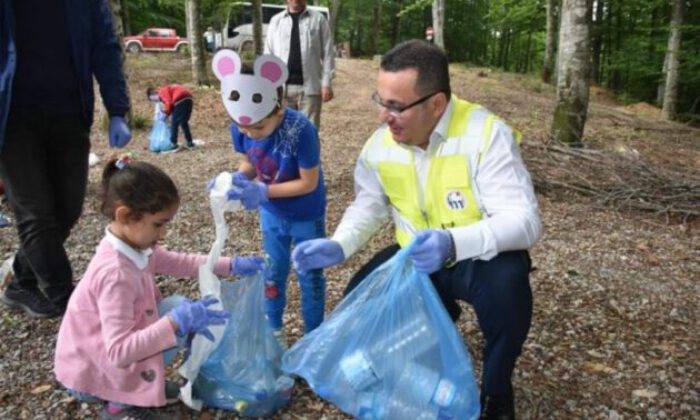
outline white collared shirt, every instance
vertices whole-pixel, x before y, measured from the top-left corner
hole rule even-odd
[[[318,11],[311,10],[307,7],[299,17],[299,30],[302,67],[304,82],[304,90],[306,95],[319,95],[322,87],[331,87],[331,82],[335,69],[333,40],[326,17]],[[293,22],[288,9],[273,16],[267,28],[264,50],[266,54],[272,54],[280,58],[286,63],[289,57],[290,39]]]
[[[472,259],[488,260],[504,251],[528,249],[540,238],[542,230],[534,188],[521,156],[519,146],[513,137],[511,129],[499,120],[493,126],[489,147],[483,154],[478,167],[478,174],[475,181],[478,197],[484,214],[482,220],[466,226],[448,229],[454,240],[457,260]],[[391,214],[391,204],[376,173],[366,165],[367,160],[362,155],[368,152],[366,146],[357,162],[354,174],[356,198],[346,211],[332,238],[341,244],[346,258],[350,257],[368,241],[375,232],[385,224]],[[400,145],[411,149],[414,155],[414,164],[420,183],[421,203],[431,159],[431,151],[445,139],[454,107],[451,100],[430,136],[426,151],[416,146]],[[385,130],[386,124],[378,129]]]
[[[106,238],[114,248],[116,250],[128,258],[141,270],[145,269],[148,264],[150,256],[154,253],[150,247],[144,250],[138,250],[130,246],[113,234],[107,226],[105,229],[105,234]]]

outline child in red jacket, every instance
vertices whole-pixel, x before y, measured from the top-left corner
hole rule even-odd
[[[173,146],[172,150],[177,150],[178,146],[177,142],[178,132],[178,128],[181,127],[186,141],[185,147],[190,149],[195,147],[190,130],[189,123],[193,108],[192,92],[180,85],[168,85],[159,88],[149,87],[146,92],[149,101],[156,102],[160,101],[163,105],[163,110],[167,116],[171,118],[171,133],[170,141]]]

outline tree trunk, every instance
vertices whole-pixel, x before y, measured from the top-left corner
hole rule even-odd
[[[667,62],[665,90],[663,99],[662,118],[669,120],[674,120],[677,116],[678,95],[679,75],[680,69],[679,56],[681,45],[682,32],[681,27],[684,18],[685,0],[674,0],[667,51],[666,54]]]
[[[444,41],[444,26],[445,4],[445,0],[433,0],[432,10],[433,24],[433,39],[434,44],[443,49],[445,48]]]
[[[198,86],[209,85],[209,80],[206,68],[206,60],[204,55],[203,36],[201,28],[201,0],[186,0],[186,18],[188,35],[190,52],[192,77],[195,82]]]
[[[376,0],[374,5],[373,22],[372,34],[371,36],[369,50],[370,54],[378,54],[379,43],[380,39],[381,31],[382,4],[382,0]]]
[[[591,81],[596,84],[600,84],[601,80],[600,68],[601,64],[601,56],[603,41],[603,19],[604,17],[603,12],[605,5],[604,0],[596,0],[595,5],[596,8],[595,13],[595,20],[592,24],[592,48]]]
[[[548,84],[552,82],[552,76],[554,69],[554,58],[556,27],[555,25],[556,7],[557,0],[547,0],[546,5],[546,42],[542,75],[542,81]]]
[[[128,7],[127,0],[121,0],[122,5],[121,12],[121,16],[124,33],[125,37],[132,34],[130,21],[130,17],[128,11]]]
[[[563,0],[561,10],[561,21],[559,35],[559,46],[557,80],[557,101],[550,135],[552,139],[580,148],[583,144],[583,135],[587,114],[589,95],[590,47],[590,36],[591,0]]]
[[[125,35],[124,30],[123,22],[121,18],[123,9],[120,0],[109,0],[109,4],[113,19],[115,33],[119,41],[121,51],[122,71],[126,84],[127,96],[130,97],[128,78],[129,75],[127,69],[127,59],[124,48],[123,36]],[[131,122],[133,115],[132,107],[130,106],[127,117],[127,121]],[[108,118],[107,113],[104,118]]]
[[[334,40],[337,40],[337,26],[341,5],[341,0],[331,0],[330,4],[329,13],[330,14],[329,19],[329,28]]]
[[[392,45],[398,44],[400,39],[401,39],[402,23],[403,18],[401,14],[395,13],[392,17]],[[397,0],[397,6],[399,10],[403,10],[403,0]]]
[[[262,0],[253,0],[252,4],[253,36],[255,48],[255,53],[256,57],[262,55],[264,50],[262,30]]]

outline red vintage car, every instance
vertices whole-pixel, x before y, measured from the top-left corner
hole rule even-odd
[[[125,47],[128,52],[135,53],[142,51],[171,51],[181,53],[185,52],[189,44],[186,38],[179,37],[174,29],[164,28],[148,28],[139,34],[131,36],[124,37],[124,41]]]

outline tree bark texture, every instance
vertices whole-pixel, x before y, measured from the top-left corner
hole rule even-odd
[[[334,40],[337,40],[337,26],[341,5],[341,0],[331,0],[329,10],[329,28]]]
[[[583,145],[583,136],[589,98],[590,43],[590,29],[591,5],[590,0],[563,0],[561,10],[561,21],[559,35],[559,46],[557,80],[557,98],[553,121],[550,134],[553,139],[570,145],[579,147]]]
[[[556,35],[555,22],[557,0],[547,0],[546,5],[546,35],[544,59],[542,74],[542,81],[548,84],[552,82],[552,76],[554,69],[554,60]]]
[[[255,53],[256,57],[262,55],[264,50],[262,24],[262,0],[252,0],[252,8],[253,16],[252,14],[253,26],[253,36],[255,48]]]
[[[681,44],[682,34],[681,27],[684,18],[685,0],[674,0],[673,7],[668,44],[666,55],[667,59],[666,78],[662,112],[662,118],[669,120],[674,120],[677,116],[678,95],[680,64],[679,55]]]
[[[203,38],[201,23],[201,0],[186,0],[186,16],[191,62],[192,75],[194,80],[198,86],[210,85],[206,67],[206,61],[204,53]]]
[[[433,27],[433,40],[434,44],[443,49],[445,48],[444,41],[444,30],[445,0],[434,0],[432,5]]]

